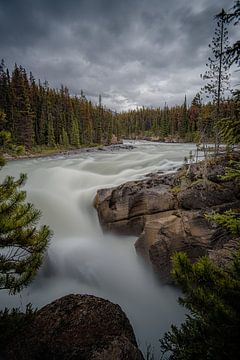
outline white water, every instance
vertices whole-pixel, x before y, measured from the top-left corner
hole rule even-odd
[[[81,293],[93,294],[110,300],[119,304],[126,313],[134,329],[138,341],[144,352],[147,343],[152,343],[157,348],[157,341],[162,334],[169,329],[171,323],[178,323],[184,319],[184,310],[177,305],[178,290],[158,284],[150,270],[145,267],[137,256],[134,247],[135,237],[123,237],[103,234],[99,225],[96,212],[92,205],[97,189],[105,187],[111,187],[157,170],[172,171],[181,165],[185,156],[195,147],[191,144],[165,144],[142,142],[132,144],[137,147],[130,151],[103,152],[83,153],[68,157],[62,156],[9,162],[0,173],[0,180],[4,179],[6,174],[16,176],[21,172],[28,173],[28,180],[25,187],[27,191],[29,201],[42,211],[41,223],[49,225],[54,232],[54,236],[48,249],[46,260],[34,282],[19,295],[11,296],[1,290],[0,307],[16,306],[24,309],[26,304],[30,302],[35,306],[40,307],[53,300],[68,293]]]

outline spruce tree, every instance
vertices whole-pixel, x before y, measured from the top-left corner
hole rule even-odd
[[[60,143],[64,148],[68,148],[69,146],[69,140],[68,135],[65,129],[63,127],[62,130],[62,134],[60,136]]]
[[[211,97],[215,105],[215,111],[212,115],[215,128],[215,155],[217,152],[220,139],[219,138],[219,132],[217,127],[217,123],[221,117],[221,112],[220,105],[224,98],[224,93],[229,90],[229,65],[226,60],[226,51],[229,45],[228,38],[227,21],[228,17],[223,8],[221,12],[216,16],[217,24],[213,38],[211,43],[209,46],[212,52],[212,57],[208,57],[207,69],[204,75],[201,75],[203,79],[207,81],[206,85],[201,89],[206,95],[207,98]]]
[[[79,148],[80,146],[80,141],[79,130],[77,118],[72,115],[71,118],[71,128],[70,139],[71,145],[75,147],[75,148]]]
[[[186,320],[180,327],[172,326],[171,331],[167,332],[160,341],[163,355],[167,354],[166,358],[172,360],[190,360],[194,359],[203,360],[239,360],[240,313],[240,253],[237,254],[231,266],[226,270],[221,269],[211,262],[209,258],[204,257],[194,264],[190,262],[185,254],[179,253],[173,257],[173,275],[182,290],[183,295],[179,300],[180,304],[189,310]]]
[[[48,114],[47,131],[47,145],[52,148],[56,147],[55,137],[54,133],[53,122],[52,114],[50,113]]]
[[[14,71],[13,71],[11,84],[12,94],[12,109],[13,125],[12,134],[14,139],[17,144],[25,145],[27,148],[31,148],[33,144],[34,140],[34,134],[33,121],[34,115],[31,109],[30,101],[29,96],[29,89],[27,77],[26,73],[24,69],[15,65]]]
[[[236,64],[240,63],[239,62],[240,52],[240,41],[238,38],[232,45],[228,46],[225,53],[226,55],[226,63],[231,65],[235,63]],[[235,26],[240,24],[240,0],[236,0],[234,5],[227,14],[227,19],[228,23],[233,23]]]
[[[40,211],[36,210],[32,204],[25,202],[26,196],[26,192],[19,189],[26,180],[26,176],[21,174],[19,179],[15,181],[13,177],[7,177],[0,185],[0,289],[6,289],[11,293],[16,293],[31,282],[42,262],[45,250],[46,250],[51,234],[48,226],[43,226],[37,229],[37,223],[40,216]]]

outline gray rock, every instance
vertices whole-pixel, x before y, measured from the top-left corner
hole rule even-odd
[[[111,359],[120,360],[143,360],[143,356],[138,349],[134,333],[129,321],[119,305],[115,305],[109,301],[90,295],[68,295],[55,301],[39,310],[31,323],[27,325],[22,334],[11,340],[12,342],[8,348],[6,359],[23,360],[53,359],[56,360],[76,360],[74,359],[91,360]]]
[[[157,173],[148,175],[146,179],[128,182],[115,188],[99,190],[95,199],[95,204],[101,225],[105,231],[114,231],[121,234],[135,235],[140,236],[135,244],[136,251],[151,265],[162,282],[171,282],[171,256],[178,251],[186,252],[193,263],[202,255],[211,254],[211,258],[220,264],[220,256],[227,260],[221,261],[225,263],[230,257],[228,243],[231,238],[226,232],[222,232],[213,224],[206,220],[205,213],[213,211],[224,211],[229,209],[240,208],[240,185],[233,181],[224,181],[220,176],[224,174],[225,168],[229,160],[221,158],[210,162],[206,165],[204,162],[193,164],[189,167],[184,166],[174,175],[164,175]]]

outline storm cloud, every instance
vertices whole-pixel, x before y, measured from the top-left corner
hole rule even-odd
[[[199,75],[205,71],[205,64],[209,54],[208,44],[211,40],[214,30],[214,16],[223,8],[228,9],[232,4],[227,0],[216,1],[200,0],[123,0],[119,1],[111,0],[0,0],[0,31],[1,35],[0,54],[10,68],[16,63],[20,64],[42,81],[47,80],[51,86],[59,88],[64,83],[73,95],[78,95],[83,90],[87,97],[97,102],[98,94],[102,94],[103,104],[118,111],[141,106],[162,106],[166,101],[170,106],[182,102],[186,93],[189,102],[203,84]],[[237,30],[232,28],[233,37]]]

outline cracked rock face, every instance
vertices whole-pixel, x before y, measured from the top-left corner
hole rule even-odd
[[[110,359],[121,360],[143,360],[143,357],[137,345],[134,333],[129,321],[119,305],[114,304],[109,301],[90,295],[67,295],[45,306],[39,310],[31,323],[27,325],[23,332],[14,341],[8,348],[6,359],[31,360],[44,359],[67,360],[71,359],[94,360],[106,360]]]
[[[141,181],[132,181],[114,188],[100,190],[99,189],[95,198],[94,204],[98,212],[99,219],[104,231],[113,231],[121,234],[130,235],[140,235],[147,220],[154,218],[154,215],[166,211],[176,209],[176,200],[174,196],[171,192],[166,191],[169,187],[171,176],[152,175],[152,177]]]
[[[170,175],[149,174],[147,178],[142,180],[129,182],[114,188],[98,190],[95,200],[95,205],[103,230],[116,232],[122,234],[140,236],[135,244],[136,250],[152,267],[162,282],[168,283],[172,282],[171,275],[171,258],[174,253],[180,251],[186,252],[190,259],[194,262],[201,256],[208,255],[219,264],[226,264],[229,259],[229,249],[237,248],[236,242],[230,246],[226,245],[230,238],[229,234],[220,230],[205,218],[205,214],[214,211],[224,211],[229,209],[240,208],[240,186],[232,181],[226,182],[220,179],[228,162],[222,159],[217,162],[206,167],[202,164],[194,164],[187,171],[191,175],[189,180],[186,176],[186,169]],[[203,171],[206,175],[204,180]]]

